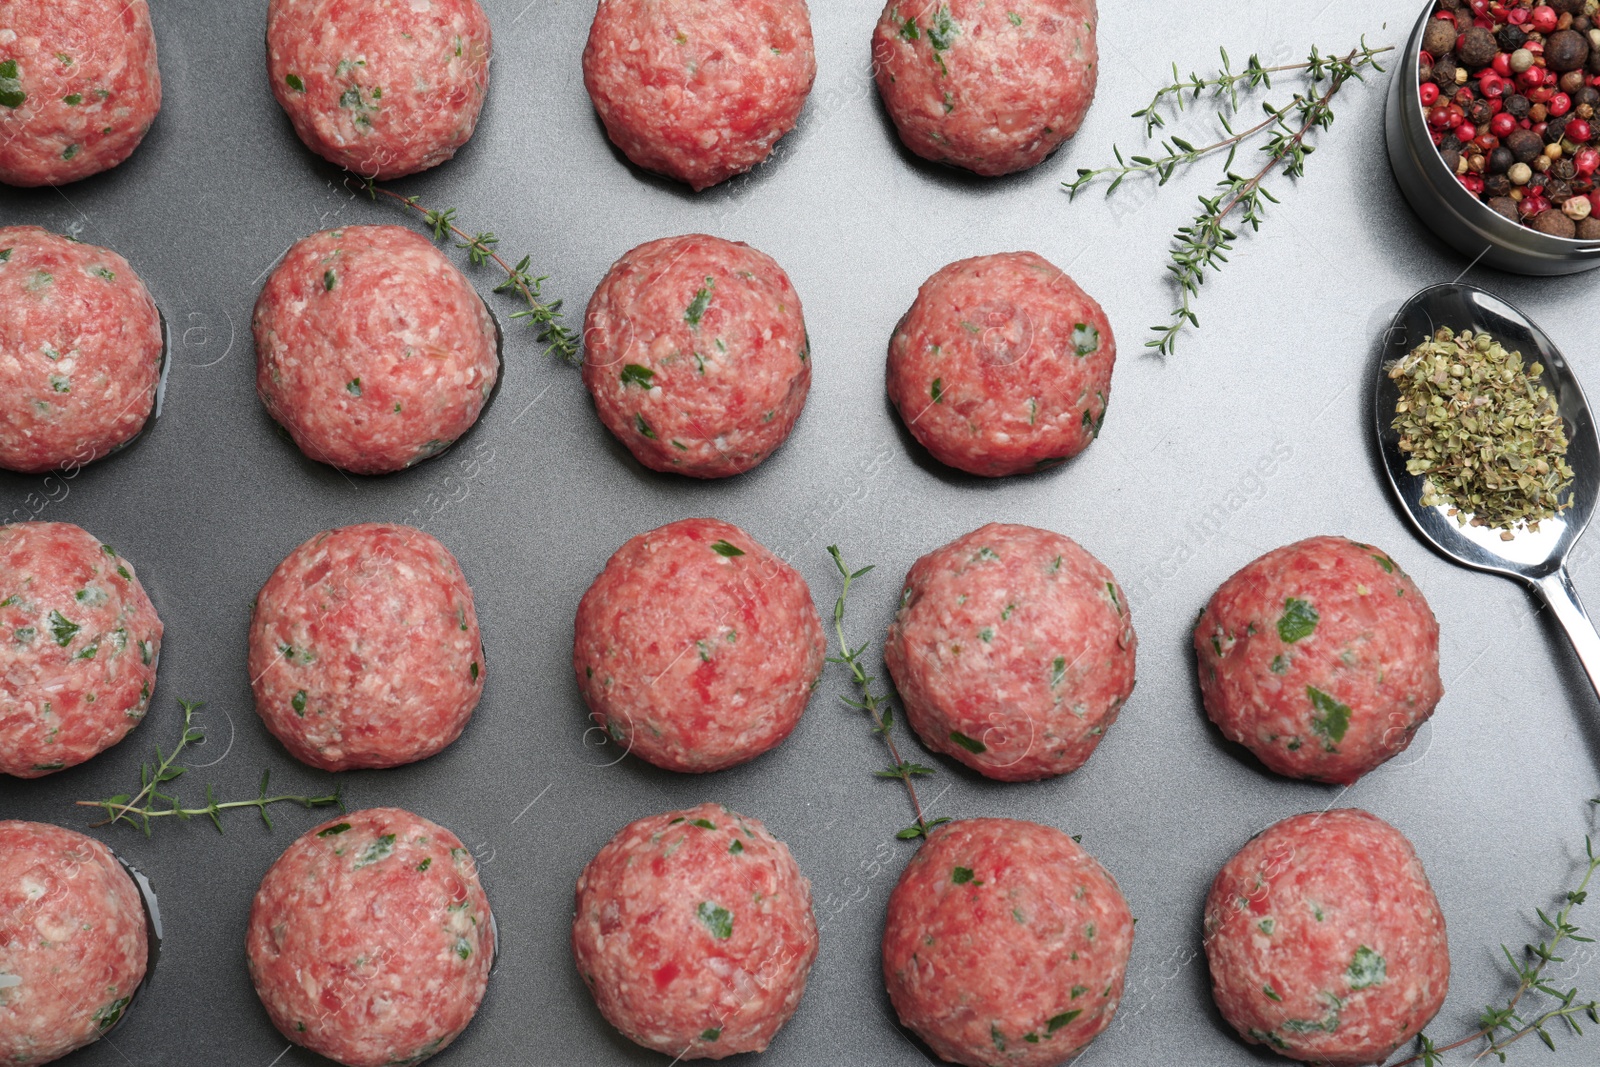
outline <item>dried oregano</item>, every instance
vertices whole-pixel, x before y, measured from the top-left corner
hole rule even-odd
[[[1387,368],[1400,393],[1393,425],[1410,474],[1424,476],[1421,504],[1426,507],[1443,506],[1461,523],[1500,529],[1502,539],[1510,540],[1517,524],[1537,532],[1540,522],[1571,506],[1566,497],[1574,476],[1565,458],[1569,442],[1555,399],[1541,381],[1545,368],[1537,363],[1525,366],[1521,353],[1507,350],[1486,333],[1439,328],[1433,338]]]

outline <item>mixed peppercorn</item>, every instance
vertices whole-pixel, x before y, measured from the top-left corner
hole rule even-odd
[[[1600,239],[1600,193],[1596,193],[1596,171],[1600,169],[1600,16],[1600,0],[1437,0],[1437,10],[1425,29],[1420,60],[1419,96],[1435,145],[1462,185],[1498,213],[1546,234],[1565,238]]]

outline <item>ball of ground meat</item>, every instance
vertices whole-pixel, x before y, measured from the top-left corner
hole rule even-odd
[[[25,187],[66,184],[111,169],[126,160],[141,142],[160,111],[162,94],[154,34],[147,0],[0,0],[0,183]]]
[[[458,738],[481,697],[485,678],[484,655],[472,592],[454,556],[435,537],[409,526],[376,523],[345,527],[320,533],[296,549],[276,569],[257,597],[250,625],[249,667],[256,708],[267,728],[302,762],[328,771],[399,766],[435,755]]]
[[[54,235],[36,226],[0,227],[0,468],[26,473],[80,467],[127,444],[141,432],[153,411],[164,355],[163,332],[159,313],[146,287],[124,258],[114,252]]]
[[[253,329],[258,358],[257,390],[270,416],[283,426],[306,456],[355,473],[376,474],[400,470],[442,452],[476,422],[499,376],[497,328],[483,303],[461,272],[425,237],[401,226],[358,226],[320,232],[295,243],[267,281],[254,308]]]
[[[1339,537],[1315,537],[1270,552],[1241,569],[1215,592],[1192,631],[1206,713],[1228,739],[1244,745],[1271,769],[1286,776],[1347,785],[1405,749],[1441,699],[1438,625],[1420,590],[1391,557],[1375,547]]]
[[[795,126],[815,78],[816,66],[808,8],[804,0],[600,0],[582,58],[585,86],[610,139],[634,164],[704,190],[765,160],[779,140]]]
[[[461,841],[447,829],[402,809],[376,808],[340,815],[303,834],[276,860],[263,879],[251,906],[245,946],[250,977],[272,1023],[289,1041],[349,1067],[420,1063],[450,1044],[467,1027],[483,998],[495,950],[494,920],[473,859]]]
[[[131,564],[83,529],[68,523],[26,522],[0,525],[0,773],[31,779],[82,763],[122,740],[145,717],[154,685],[163,627]]]
[[[146,974],[149,958],[146,916],[139,891],[128,873],[102,844],[78,832],[35,822],[0,821],[0,967],[8,981],[0,990],[0,1064],[46,1064],[98,1039],[120,1020]]]
[[[1052,827],[1017,820],[981,818],[938,826],[906,867],[890,897],[882,947],[883,974],[898,1018],[945,1060],[976,1067],[1044,1067],[1069,1061],[1110,1024],[1121,1000],[1135,926],[1128,905],[1110,874],[1068,835]]]
[[[634,537],[614,554],[580,601],[576,619],[573,661],[582,695],[596,723],[631,753],[665,769],[687,772],[715,771],[755,758],[783,741],[795,728],[823,669],[825,646],[820,620],[802,575],[735,525],[711,519],[689,519]]]
[[[1004,781],[1033,780],[1074,771],[1090,757],[1133,690],[1137,642],[1127,602],[1109,569],[1070,539],[1052,532],[1020,525],[990,524],[920,558],[906,577],[899,610],[888,631],[884,657],[913,727],[927,747],[952,757],[987,776]]]
[[[1225,1019],[1250,1043],[1267,1045],[1290,1058],[1337,1067],[1384,1063],[1397,1048],[1413,1039],[1440,1009],[1447,993],[1450,967],[1444,919],[1421,864],[1409,842],[1398,830],[1367,812],[1350,808],[1298,815],[1275,824],[1248,842],[1218,873],[1205,905],[1205,944],[1217,1006]]]
[[[786,846],[757,821],[714,803],[639,819],[620,830],[586,866],[577,883],[571,946],[577,969],[605,1019],[638,1045],[687,1061],[763,1051],[797,1008],[819,945],[809,886]]]
[[[1084,450],[1097,437],[1106,412],[1117,350],[1110,325],[1100,305],[1054,265],[1030,251],[964,259],[944,267],[922,285],[911,308],[896,327],[889,346],[887,385],[890,396],[911,434],[940,462],[974,474],[999,477],[1055,467]]]
[[[702,478],[726,477],[747,471],[772,454],[789,436],[804,406],[811,381],[810,350],[800,300],[784,270],[768,256],[744,244],[698,234],[651,241],[632,250],[615,263],[592,296],[586,312],[584,378],[603,424],[648,468]]]
[[[476,0],[272,0],[267,13],[267,67],[273,92],[304,144],[323,159],[369,178],[389,180],[429,169],[451,158],[472,136],[487,92],[492,45],[490,23]]]
[[[939,4],[890,0],[877,24],[873,41],[873,66],[879,92],[904,144],[919,157],[962,167],[984,176],[1003,175],[1038,165],[1077,131],[1094,97],[1098,71],[1095,0],[1016,0],[1001,5],[979,0],[953,0]]]

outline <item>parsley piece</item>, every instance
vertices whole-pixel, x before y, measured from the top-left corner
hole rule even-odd
[[[353,867],[358,869],[379,861],[393,854],[396,837],[393,833],[380,836],[366,847],[355,860]]]
[[[1360,945],[1355,953],[1346,975],[1352,990],[1359,990],[1384,983],[1386,977],[1386,959],[1364,945]]]
[[[318,838],[324,838],[341,834],[351,829],[351,824],[348,822],[340,822],[324,829],[317,833]]]
[[[957,866],[953,870],[951,879],[953,883],[958,885],[967,884],[973,881],[974,875],[974,871],[969,868]]]
[[[12,59],[0,63],[0,105],[14,109],[21,106],[28,97],[21,87],[17,62]]]
[[[711,301],[714,288],[714,278],[708,276],[704,278],[705,286],[698,290],[693,299],[686,309],[684,319],[691,327],[698,328]]]
[[[1097,328],[1089,324],[1079,323],[1074,326],[1071,336],[1071,341],[1076,355],[1081,358],[1098,351],[1100,344],[1100,336]]]
[[[717,940],[726,940],[732,936],[733,917],[728,910],[707,900],[699,904],[696,914],[700,921]]]
[[[652,440],[657,440],[657,435],[644,418],[641,413],[635,413],[635,425],[638,432],[645,437]]]
[[[987,746],[981,741],[969,737],[958,731],[952,731],[949,736],[951,741],[974,754],[981,754],[987,751]]]
[[[743,550],[725,540],[719,540],[710,546],[713,551],[722,556],[730,558],[735,557],[742,556],[746,554]]]
[[[81,627],[67,619],[59,611],[53,610],[50,615],[50,628],[58,646],[65,647],[70,644],[74,636],[80,631]]]
[[[1334,745],[1345,736],[1350,720],[1351,709],[1334,698],[1312,686],[1308,686],[1306,692],[1315,712],[1311,719],[1312,731],[1324,738],[1324,748],[1334,752]]]
[[[1277,624],[1278,635],[1286,643],[1295,643],[1313,633],[1320,619],[1319,615],[1309,602],[1291,597],[1286,599],[1283,612]]]
[[[305,87],[303,81],[299,76],[293,73],[288,73],[285,77],[286,84],[293,90],[297,92],[305,92]]]
[[[626,385],[636,385],[646,389],[651,389],[655,372],[650,368],[636,364],[626,364],[620,375],[621,381]]]

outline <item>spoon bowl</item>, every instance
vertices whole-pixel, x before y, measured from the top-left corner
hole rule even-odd
[[[1375,428],[1385,473],[1401,509],[1421,539],[1456,564],[1524,581],[1545,600],[1566,630],[1596,690],[1600,694],[1600,638],[1582,608],[1565,566],[1568,555],[1590,522],[1600,488],[1600,447],[1592,414],[1573,369],[1544,332],[1516,307],[1470,284],[1449,283],[1426,288],[1404,303],[1384,337],[1374,399]],[[1399,393],[1386,368],[1425,342],[1441,327],[1487,333],[1502,345],[1545,367],[1541,381],[1555,398],[1569,440],[1567,459],[1575,477],[1569,492],[1570,508],[1540,522],[1538,531],[1518,527],[1507,540],[1503,530],[1462,524],[1444,506],[1424,507],[1421,503],[1424,476],[1409,473],[1392,424]]]

